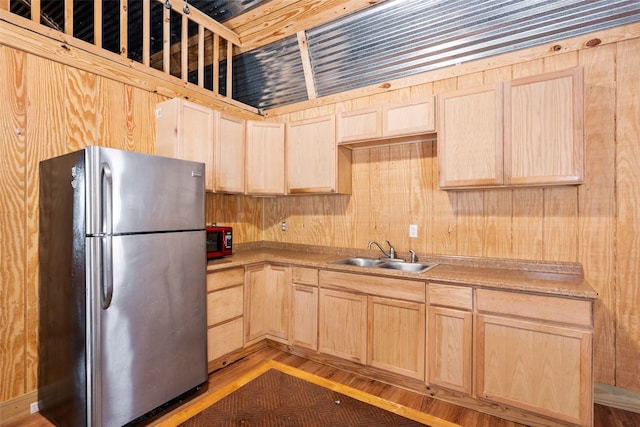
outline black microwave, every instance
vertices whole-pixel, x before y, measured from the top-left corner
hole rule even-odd
[[[206,247],[207,259],[213,259],[232,254],[232,248],[233,234],[232,227],[222,226],[205,226],[206,234]]]

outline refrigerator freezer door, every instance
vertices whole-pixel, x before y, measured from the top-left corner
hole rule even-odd
[[[113,284],[110,304],[105,310],[100,298],[94,298],[91,310],[97,313],[96,338],[94,344],[97,348],[93,376],[97,393],[94,412],[100,421],[96,425],[119,426],[144,414],[207,380],[206,286],[205,231],[97,237],[87,239],[111,239],[113,259]],[[104,290],[94,288],[92,294],[100,295]],[[109,263],[108,258],[94,262]]]
[[[200,163],[93,146],[86,148],[87,234],[92,235],[117,234],[204,229],[204,164]]]

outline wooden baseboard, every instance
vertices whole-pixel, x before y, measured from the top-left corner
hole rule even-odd
[[[594,386],[594,401],[595,403],[620,409],[637,413],[640,413],[640,392],[621,388],[604,384],[596,383]]]
[[[31,414],[31,404],[37,402],[38,398],[38,394],[36,390],[22,395],[6,401],[0,402],[0,425],[3,425],[8,422],[27,415]]]

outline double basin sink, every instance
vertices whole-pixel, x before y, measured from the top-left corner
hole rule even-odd
[[[335,264],[346,265],[377,269],[379,268],[415,273],[423,273],[436,266],[436,263],[420,262],[408,262],[401,260],[393,259],[382,259],[358,257],[352,257],[332,262]]]

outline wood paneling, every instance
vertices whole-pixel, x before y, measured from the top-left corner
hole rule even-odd
[[[431,92],[436,94],[474,84],[486,84],[553,71],[580,65],[584,67],[586,165],[585,184],[580,186],[527,188],[450,192],[437,190],[438,170],[435,143],[406,144],[394,148],[372,147],[353,151],[353,193],[345,202],[346,209],[323,209],[330,214],[324,220],[326,224],[347,224],[337,246],[364,249],[369,240],[390,240],[401,255],[411,248],[424,253],[578,262],[583,264],[586,278],[600,294],[595,313],[595,381],[640,390],[639,380],[630,367],[640,354],[640,329],[635,307],[640,306],[638,256],[632,256],[638,251],[640,212],[637,184],[640,180],[634,166],[640,161],[637,147],[640,104],[636,89],[639,65],[632,52],[637,52],[640,41],[631,40],[567,53],[552,54],[532,60],[485,70],[480,78],[477,72],[413,86],[410,98]],[[265,208],[265,224],[280,224],[271,213],[285,219],[294,211],[317,212],[312,196],[303,200],[280,199],[275,210]],[[335,111],[375,107],[379,96],[355,98],[335,104]],[[294,236],[287,232],[271,234],[279,241],[329,245],[329,241],[298,233]],[[419,224],[419,238],[408,239],[408,224]],[[313,118],[314,108],[279,117],[284,120],[295,115]],[[617,252],[625,256],[616,258],[616,241],[619,241]],[[406,169],[410,169],[408,178],[403,178]],[[407,191],[408,195],[397,195],[401,191]]]
[[[3,66],[0,72],[0,108],[2,143],[0,147],[0,207],[3,220],[0,226],[0,322],[3,326],[0,330],[0,402],[34,391],[37,387],[38,279],[38,233],[39,161],[83,148],[89,145],[98,145],[152,153],[155,139],[154,120],[154,107],[159,99],[158,95],[99,75],[0,45],[0,62]]]
[[[616,129],[616,63],[616,45],[609,45],[593,49],[580,51],[580,63],[584,70],[585,96],[585,115],[588,119],[588,124],[585,129],[585,148],[587,171],[584,184],[578,188],[579,215],[578,220],[578,258],[583,266],[585,275],[598,293],[594,311],[594,378],[596,382],[608,384],[615,383],[615,276],[616,213],[615,190],[616,149],[615,139]]]
[[[2,211],[0,250],[0,273],[2,277],[0,283],[0,322],[3,326],[0,330],[0,400],[5,400],[25,393],[26,362],[25,311],[27,306],[26,295],[26,280],[25,238],[27,207],[25,202],[27,118],[26,67],[26,54],[0,46],[0,63],[4,64],[0,71],[0,109],[2,142],[0,146],[0,204]]]
[[[640,190],[637,166],[640,161],[640,98],[637,87],[640,76],[638,25],[581,37],[561,44],[563,50],[557,53],[544,46],[392,82],[390,89],[367,88],[268,112],[271,120],[282,121],[300,120],[458,89],[464,85],[516,78],[579,65],[584,67],[586,164],[584,185],[573,187],[485,190],[468,193],[439,191],[436,144],[430,142],[353,150],[352,196],[314,196],[262,198],[207,194],[206,221],[233,226],[235,243],[265,240],[364,249],[369,240],[390,240],[402,256],[410,247],[423,254],[467,255],[582,262],[587,280],[599,293],[595,311],[595,381],[640,391],[640,379],[635,368],[640,352],[640,267]],[[2,143],[0,147],[0,235],[0,393],[1,401],[33,391],[36,386],[37,358],[37,161],[91,144],[104,145],[151,153],[154,146],[154,111],[156,103],[177,92],[175,87],[149,77],[134,82],[120,65],[106,64],[106,60],[87,61],[75,47],[68,55],[58,51],[59,43],[36,43],[25,30],[10,38],[6,23],[0,26],[5,45],[0,46],[0,110]],[[419,224],[418,238],[408,239],[408,224]],[[595,48],[584,47],[584,42],[596,36],[604,42]],[[23,45],[38,56],[10,49],[9,44]],[[280,223],[286,219],[289,231],[281,232]],[[207,104],[225,107],[213,98]]]
[[[640,270],[639,266],[640,254],[640,172],[638,166],[640,162],[640,94],[637,89],[640,78],[640,40],[636,39],[619,43],[616,58],[617,103],[616,108],[617,125],[616,134],[617,147],[616,158],[616,184],[617,220],[616,239],[617,245],[616,270],[616,306],[606,308],[616,310],[616,386],[640,390],[640,376],[637,369],[640,350]]]

